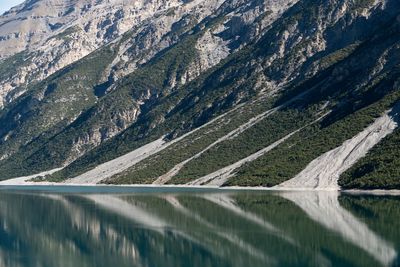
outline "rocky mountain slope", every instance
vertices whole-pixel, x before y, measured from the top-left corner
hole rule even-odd
[[[49,0],[45,1],[27,1],[5,13],[0,19],[0,59],[6,59],[2,65],[1,81],[0,108],[26,91],[27,86],[33,82],[40,81],[61,69],[80,59],[106,44],[122,36],[125,32],[165,11],[177,8],[181,5],[182,1],[100,1],[88,0],[62,1]],[[8,68],[10,63],[19,65],[17,71]]]
[[[400,4],[393,0],[266,0],[92,1],[38,0],[26,2],[0,17],[0,96],[3,100],[0,114],[0,172],[3,179],[30,175],[58,168],[62,169],[43,178],[52,181],[66,181],[70,183],[133,183],[304,187],[311,188],[382,188],[399,188],[397,152],[385,153],[391,147],[396,147],[399,87]],[[46,13],[50,9],[58,12]]]

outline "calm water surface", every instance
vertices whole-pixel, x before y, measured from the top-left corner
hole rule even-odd
[[[0,191],[0,267],[29,266],[156,266],[187,267],[226,266],[374,266],[400,266],[400,197],[357,195],[359,196],[325,192],[242,192],[169,189],[94,189],[82,188],[68,189],[60,187],[55,188],[22,190],[2,187]]]

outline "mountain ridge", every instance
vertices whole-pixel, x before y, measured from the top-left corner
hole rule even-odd
[[[314,160],[360,133],[397,103],[399,30],[399,4],[394,1],[359,1],[343,0],[317,1],[263,0],[241,1],[231,0],[223,1],[206,0],[202,1],[187,1],[153,15],[92,52],[41,80],[28,82],[27,87],[10,100],[0,112],[0,123],[5,126],[0,132],[0,171],[5,178],[23,176],[61,167],[65,168],[46,178],[55,181],[76,178],[102,164],[128,153],[139,159],[110,175],[90,180],[103,183],[189,183],[248,158],[255,153],[264,153],[233,169],[228,179],[219,185],[274,186],[292,178]],[[143,158],[137,149],[156,140],[163,140],[162,150],[155,150]],[[396,188],[396,177],[391,175],[380,188]],[[349,172],[345,172],[346,178],[339,178],[339,184],[346,188],[353,182]],[[368,160],[369,156],[369,146],[362,161]],[[396,128],[384,141],[397,133]],[[368,188],[374,188],[374,184],[368,184]],[[391,169],[399,169],[396,164]]]

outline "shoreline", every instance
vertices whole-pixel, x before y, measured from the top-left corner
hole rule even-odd
[[[192,185],[166,185],[144,184],[125,184],[121,185],[115,184],[81,184],[45,182],[32,182],[14,183],[5,181],[0,182],[0,189],[5,189],[9,188],[16,189],[26,189],[33,188],[37,189],[44,188],[42,189],[54,188],[52,189],[61,188],[85,188],[96,189],[94,188],[103,189],[180,189],[206,190],[225,191],[253,191],[276,192],[335,192],[354,195],[358,195],[395,196],[400,196],[400,190],[396,189],[391,190],[377,189],[372,190],[352,189],[347,189],[343,190],[334,188],[296,188],[274,187],[253,187],[233,186],[227,187]]]

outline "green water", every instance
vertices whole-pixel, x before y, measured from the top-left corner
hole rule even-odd
[[[326,192],[247,192],[170,189],[127,189],[109,188],[105,189],[83,188],[31,188],[24,190],[10,188],[0,188],[0,266],[111,266],[115,267],[130,266],[169,266],[173,267],[238,266],[364,266],[400,266],[400,197],[342,195]]]

